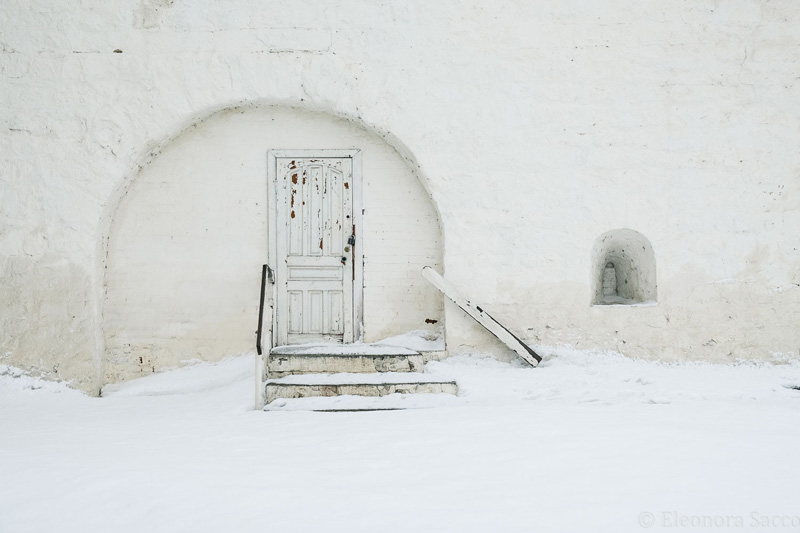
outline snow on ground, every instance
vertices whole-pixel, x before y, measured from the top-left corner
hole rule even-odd
[[[428,352],[445,351],[445,344],[442,330],[435,331],[417,330],[408,332],[404,334],[386,338],[374,344],[401,347],[412,350],[422,352],[426,351]]]
[[[297,531],[612,532],[673,530],[736,531],[800,531],[800,389],[800,365],[745,364],[734,366],[691,364],[668,365],[629,360],[619,356],[559,350],[536,369],[502,363],[475,354],[428,364],[430,375],[456,378],[462,394],[445,408],[374,412],[265,412],[253,410],[253,355],[244,355],[215,365],[203,364],[105,388],[103,398],[95,398],[0,367],[0,532],[238,532]]]

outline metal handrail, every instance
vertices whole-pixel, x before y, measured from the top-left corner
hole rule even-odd
[[[261,341],[263,329],[263,317],[265,301],[265,292],[267,280],[269,279],[270,283],[274,283],[273,272],[271,268],[265,263],[262,267],[261,285],[258,323],[256,334],[256,347],[258,356],[262,355],[263,349],[262,351]]]

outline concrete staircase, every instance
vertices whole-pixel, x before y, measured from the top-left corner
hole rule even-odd
[[[424,355],[406,348],[367,344],[337,345],[321,344],[317,345],[283,346],[275,348],[266,356],[265,367],[266,381],[264,382],[265,410],[282,410],[303,409],[337,411],[400,409],[408,407],[422,407],[440,404],[443,398],[430,398],[431,395],[456,395],[458,391],[456,381],[439,379],[424,374]],[[424,395],[428,398],[417,397],[410,401],[396,395]],[[345,402],[341,396],[348,397]]]

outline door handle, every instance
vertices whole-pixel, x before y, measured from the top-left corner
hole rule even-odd
[[[345,256],[344,255],[341,259],[342,264],[345,265],[347,262],[347,257]]]

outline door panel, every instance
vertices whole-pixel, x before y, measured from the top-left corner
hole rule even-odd
[[[310,342],[353,342],[353,320],[354,298],[353,288],[355,251],[348,241],[353,232],[353,165],[351,157],[277,157],[275,173],[277,229],[277,310],[278,342],[283,345]]]

